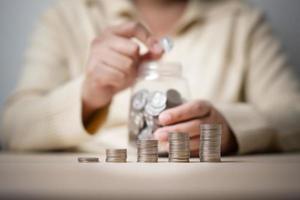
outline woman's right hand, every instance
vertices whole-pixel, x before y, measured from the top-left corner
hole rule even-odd
[[[111,100],[114,94],[126,88],[132,84],[137,73],[137,67],[140,62],[146,58],[151,59],[158,59],[163,53],[163,49],[155,39],[151,35],[144,26],[138,23],[132,22],[106,29],[103,33],[92,42],[91,48],[86,70],[86,75],[84,80],[82,93],[83,111],[83,120],[85,121],[94,111],[107,105]],[[139,53],[139,45],[130,39],[134,37],[137,38],[147,46],[149,50],[148,54],[140,57]]]

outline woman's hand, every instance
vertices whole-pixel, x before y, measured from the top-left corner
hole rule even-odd
[[[236,140],[228,124],[222,114],[217,111],[209,102],[203,101],[193,101],[174,108],[169,109],[160,114],[159,119],[159,123],[165,127],[163,127],[158,129],[154,134],[155,138],[159,140],[163,143],[165,142],[167,149],[168,132],[175,131],[184,132],[190,135],[190,146],[191,152],[193,156],[198,155],[200,138],[200,124],[213,123],[222,124],[222,144],[221,148],[223,154],[231,153],[237,150],[237,145]]]
[[[131,85],[136,75],[138,63],[145,57],[152,59],[158,58],[162,55],[163,51],[159,44],[146,29],[145,27],[138,23],[131,22],[106,29],[103,33],[92,42],[89,58],[87,65],[86,76],[83,86],[82,98],[83,104],[83,120],[87,119],[93,111],[105,106],[111,101],[113,95]],[[150,52],[142,58],[139,54],[139,45],[130,39],[134,37],[137,38],[147,46]]]

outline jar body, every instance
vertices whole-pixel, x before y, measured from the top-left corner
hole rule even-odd
[[[153,139],[153,134],[160,126],[158,122],[158,117],[160,113],[167,109],[179,106],[190,98],[190,94],[187,82],[182,76],[182,66],[178,63],[149,62],[151,63],[146,63],[140,66],[137,79],[132,89],[131,94],[130,108],[128,124],[129,136],[129,143],[135,146],[137,139]]]

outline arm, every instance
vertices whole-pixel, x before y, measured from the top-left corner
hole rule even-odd
[[[299,124],[300,116],[300,95],[299,82],[296,78],[291,67],[287,63],[285,56],[281,51],[279,42],[275,38],[272,33],[271,28],[265,21],[262,15],[256,13],[252,18],[254,22],[247,41],[248,68],[246,73],[245,88],[245,103],[229,105],[217,105],[218,109],[222,112],[233,130],[237,139],[240,153],[256,152],[276,149],[285,151],[296,150],[300,150],[300,128]]]
[[[10,149],[19,150],[46,150],[60,148],[66,148],[75,146],[90,137],[85,130],[81,118],[81,88],[83,77],[79,77],[70,81],[70,74],[66,57],[63,35],[65,34],[65,28],[62,23],[63,20],[58,13],[57,9],[51,9],[45,15],[36,30],[30,47],[27,52],[26,64],[20,81],[16,90],[6,103],[3,115],[3,121],[1,135],[5,146]]]
[[[81,143],[90,136],[87,131],[94,133],[98,130],[105,119],[106,109],[114,95],[127,87],[132,83],[138,64],[143,57],[138,54],[139,46],[129,38],[136,37],[147,45],[149,52],[145,55],[151,58],[159,58],[164,52],[157,42],[141,24],[133,22],[105,29],[99,36],[95,38],[90,46],[90,50],[83,76],[70,80],[71,74],[69,68],[72,61],[67,54],[69,50],[64,47],[64,42],[72,43],[81,38],[70,40],[72,33],[69,21],[62,18],[67,10],[51,10],[46,16],[37,31],[32,46],[29,51],[29,58],[19,87],[6,106],[3,117],[3,136],[8,148],[20,150],[43,150],[73,147]]]
[[[191,139],[190,146],[192,152],[197,152],[199,147],[199,126],[204,123],[215,123],[222,124],[223,129],[222,142],[222,154],[232,153],[238,149],[238,153],[244,153],[259,152],[273,150],[296,150],[300,149],[300,128],[299,124],[300,116],[300,96],[299,83],[293,75],[292,70],[286,63],[284,56],[279,50],[279,45],[272,35],[269,27],[264,21],[261,15],[256,12],[247,15],[242,28],[245,33],[247,26],[251,27],[248,31],[245,50],[246,64],[244,88],[245,96],[243,100],[239,103],[215,103],[212,105],[208,102],[198,100],[186,103],[175,108],[169,109],[160,114],[159,119],[160,123],[166,127],[158,129],[155,133],[155,137],[163,142],[167,142],[167,133],[171,131],[180,131],[188,133]]]

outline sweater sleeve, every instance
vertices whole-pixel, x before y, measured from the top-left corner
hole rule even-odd
[[[33,39],[26,55],[26,64],[19,83],[16,90],[7,101],[4,109],[2,122],[1,139],[6,148],[14,150],[47,150],[69,148],[74,147],[78,145],[91,137],[83,125],[82,118],[81,87],[84,77],[71,78],[69,65],[64,44],[65,41],[63,37],[66,36],[66,27],[58,9],[54,8],[48,11],[43,17],[34,34]]]
[[[245,103],[234,104],[230,105],[217,105],[217,108],[222,112],[229,123],[237,139],[239,147],[239,153],[243,153],[258,152],[272,150],[291,151],[300,149],[300,96],[299,81],[293,72],[293,68],[288,65],[285,57],[280,48],[280,44],[273,35],[270,26],[265,21],[263,15],[255,15],[252,20],[254,22],[247,41],[247,48],[246,52],[248,58],[247,69],[245,73],[245,84],[244,88],[245,98]]]

